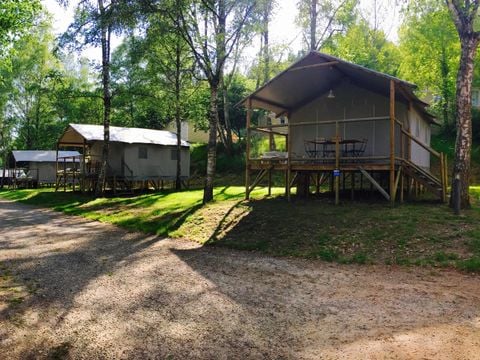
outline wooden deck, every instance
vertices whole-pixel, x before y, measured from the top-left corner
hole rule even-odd
[[[272,172],[285,172],[285,189],[287,197],[292,187],[297,187],[297,196],[307,197],[313,188],[317,194],[323,184],[330,184],[330,191],[334,192],[334,186],[336,182],[336,202],[338,202],[339,191],[341,181],[343,190],[350,189],[352,199],[356,191],[365,189],[364,185],[369,184],[370,191],[378,191],[386,199],[391,201],[391,193],[395,197],[399,194],[399,199],[402,203],[405,193],[409,196],[413,193],[417,194],[424,191],[428,191],[444,201],[447,189],[444,174],[439,179],[427,170],[419,167],[408,160],[395,157],[393,169],[395,174],[393,184],[390,184],[390,173],[392,169],[390,158],[373,158],[312,159],[294,159],[290,161],[284,158],[250,159],[247,169],[249,176],[256,176],[248,190],[249,193],[268,176],[269,195],[272,184]]]
[[[353,160],[351,159],[336,166],[335,159],[331,160],[319,160],[303,159],[301,160],[292,160],[290,163],[290,167],[291,171],[332,171],[336,169],[343,171],[358,171],[360,166],[361,167],[368,171],[383,171],[390,170],[390,163],[389,159],[368,160]],[[251,159],[249,162],[249,170],[263,170],[286,171],[288,168],[288,163],[286,159]],[[396,164],[397,170],[400,165],[401,161],[399,159]]]

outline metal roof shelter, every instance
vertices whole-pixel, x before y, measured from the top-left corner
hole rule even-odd
[[[16,150],[11,152],[16,162],[56,162],[56,150]],[[58,158],[75,158],[75,162],[79,162],[80,153],[77,151],[59,151]]]
[[[176,134],[172,132],[164,130],[156,130],[140,128],[133,128],[110,126],[110,141],[115,142],[133,144],[152,144],[159,145],[176,146],[177,142]],[[104,141],[104,129],[102,125],[80,124],[69,124],[67,129],[57,143],[63,146],[82,146],[85,141]],[[189,147],[189,143],[183,139],[180,146],[185,147]]]
[[[381,73],[327,54],[312,51],[293,64],[239,103],[246,106],[249,99],[252,107],[271,111],[280,116],[302,107],[336,87],[344,78],[349,78],[352,83],[361,87],[388,97],[390,93],[390,81],[394,81],[397,91],[397,99],[407,103],[412,102],[416,109],[420,111],[430,122],[436,123],[435,117],[427,112],[426,108],[428,104],[419,99],[414,93],[416,85],[387,74]]]

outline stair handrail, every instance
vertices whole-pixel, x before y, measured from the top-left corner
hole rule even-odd
[[[440,178],[442,189],[442,199],[445,203],[447,198],[446,192],[447,193],[448,180],[447,163],[447,156],[442,152],[438,152],[432,148],[415,137],[411,132],[403,128],[403,123],[396,119],[395,120],[397,124],[399,124],[402,133],[426,150],[431,154],[437,157],[440,161]]]
[[[439,152],[438,152],[429,146],[418,139],[412,134],[408,131],[402,128],[401,131],[411,139],[423,148],[428,151],[433,155],[439,158],[441,157],[441,153]]]

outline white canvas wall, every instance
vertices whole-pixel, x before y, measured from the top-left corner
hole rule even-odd
[[[318,125],[296,126],[291,126],[292,140],[292,151],[296,157],[305,157],[305,140],[311,140],[317,138],[332,138],[335,134],[335,124],[323,124],[321,122],[357,118],[380,117],[386,118],[381,120],[361,122],[341,123],[338,128],[342,139],[367,139],[367,145],[364,156],[389,156],[390,152],[389,137],[390,122],[389,117],[389,98],[379,94],[361,88],[347,81],[334,88],[335,99],[328,99],[327,93],[292,113],[289,120],[291,124],[303,122],[318,122]],[[429,154],[425,150],[419,151],[418,147],[412,147],[412,160],[423,166],[429,166]],[[397,100],[396,105],[396,117],[406,127],[408,123],[408,106]],[[401,155],[400,132],[400,126],[396,124],[395,135],[395,145],[397,157]],[[421,136],[425,139],[428,130],[428,143],[429,145],[430,126],[417,114],[419,120],[422,124]]]
[[[112,143],[110,146],[110,152],[109,161],[111,173],[119,176],[124,175],[130,176],[130,172],[126,169],[122,171],[122,157],[126,165],[133,171],[134,179],[165,178],[174,178],[176,175],[176,160],[172,159],[172,151],[176,151],[176,147],[172,146],[168,146],[145,144],[134,144]],[[188,148],[182,148],[181,153],[181,169],[182,177],[190,177],[190,153]],[[96,142],[91,148],[91,153],[97,156],[101,155],[101,142]],[[147,148],[147,159],[139,158],[139,147],[143,147]]]
[[[52,184],[56,182],[56,166],[55,162],[29,162],[28,164],[29,174],[32,178],[36,180],[40,183]],[[67,162],[66,165],[67,168],[73,168],[74,164],[73,162]],[[59,170],[63,169],[63,162],[59,162]],[[79,164],[77,164],[77,169],[79,168]]]
[[[418,139],[423,143],[430,146],[431,132],[431,127],[423,120],[421,116],[418,112],[413,109],[410,113],[410,133]],[[415,142],[412,141],[411,146],[411,160],[416,164],[424,168],[429,169],[430,167],[430,153],[422,147]]]

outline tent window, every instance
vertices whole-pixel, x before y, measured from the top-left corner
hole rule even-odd
[[[177,149],[171,149],[171,160],[173,161],[177,161],[178,157],[177,156]]]
[[[138,158],[141,159],[148,159],[148,148],[146,147],[139,147],[138,150]]]
[[[472,106],[475,107],[480,107],[480,89],[472,89]]]

